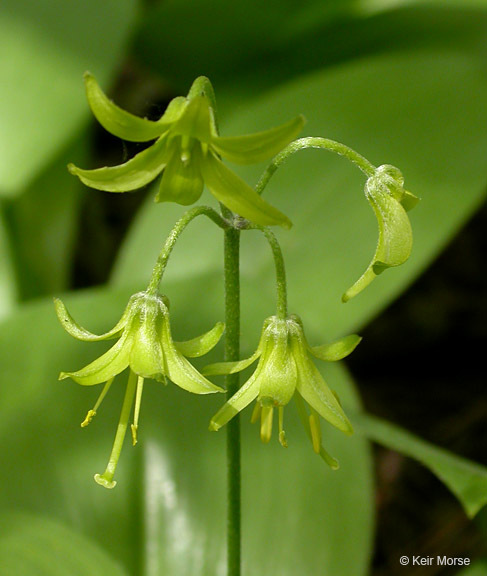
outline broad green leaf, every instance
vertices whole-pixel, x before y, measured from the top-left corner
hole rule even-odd
[[[68,173],[66,166],[69,160],[86,158],[86,142],[82,138],[66,148],[61,155],[56,157],[46,168],[25,190],[21,196],[5,199],[5,210],[18,284],[18,291],[21,299],[31,298],[66,289],[72,265],[73,244],[76,238],[79,205],[83,192],[79,183]]]
[[[244,93],[251,97],[301,74],[372,54],[443,44],[480,49],[486,43],[482,21],[486,0],[371,0],[311,1],[300,3],[272,0],[264,5],[256,0],[236,0],[230,5],[222,0],[209,3],[205,0],[177,1],[161,2],[147,12],[136,37],[135,50],[138,58],[183,89],[199,74],[204,73],[215,83],[220,109],[231,103],[222,98],[222,90],[232,97]]]
[[[242,90],[252,94],[307,71],[316,70],[325,65],[368,54],[421,43],[429,45],[435,43],[439,34],[449,37],[451,42],[471,42],[477,31],[475,11],[487,7],[487,0],[432,0],[424,5],[423,0],[349,0],[331,1],[309,0],[305,3],[277,0],[269,0],[264,4],[258,0],[235,0],[230,4],[224,0],[192,0],[186,1],[177,0],[170,2],[159,2],[146,12],[136,37],[135,52],[138,58],[182,89],[200,74],[204,73],[214,82],[232,92]]]
[[[93,474],[102,472],[109,456],[126,382],[126,375],[117,376],[95,418],[87,428],[79,427],[88,409],[93,406],[99,391],[67,381],[57,382],[58,371],[77,369],[105,351],[108,343],[79,342],[64,332],[49,301],[24,306],[0,326],[0,462],[0,510],[14,508],[48,517],[96,543],[128,573],[149,576],[193,576],[224,573],[225,548],[225,431],[207,432],[209,420],[222,404],[221,397],[191,395],[170,384],[150,382],[145,382],[136,448],[126,442],[117,471],[117,487],[109,493],[93,481]],[[323,423],[323,445],[340,460],[341,470],[332,473],[314,452],[291,404],[284,416],[289,448],[283,449],[276,439],[269,445],[260,444],[257,427],[250,425],[250,410],[242,412],[243,441],[244,573],[260,576],[275,572],[283,576],[322,573],[325,569],[335,576],[367,575],[372,540],[372,508],[371,464],[366,441],[356,435],[349,438]],[[217,317],[197,297],[199,277],[192,284],[172,282],[171,322],[177,340],[192,337],[211,327]],[[75,319],[97,333],[108,329],[120,316],[128,299],[128,293],[105,290],[63,297]],[[359,409],[353,387],[332,364],[325,367],[325,377],[347,405]],[[90,548],[79,542],[79,550],[89,555]],[[216,275],[212,287],[218,286],[220,279]],[[219,350],[210,361],[221,357]]]
[[[118,63],[136,14],[136,0],[107,0],[103,2],[88,0],[81,2],[57,0],[3,0],[0,16],[0,74],[2,90],[0,105],[0,194],[17,195],[70,140],[89,116],[89,109],[86,103],[82,80],[84,70],[91,69],[104,84]]]
[[[459,499],[467,514],[472,519],[487,503],[487,468],[447,451],[421,439],[391,423],[366,414],[355,415],[355,422],[362,433],[371,440],[417,460],[432,471],[455,495]]]
[[[264,192],[264,198],[288,215],[294,223],[292,231],[277,231],[283,249],[289,282],[290,311],[302,315],[310,338],[310,345],[314,345],[313,334],[335,338],[355,330],[380,311],[411,283],[438,254],[485,198],[486,181],[484,152],[487,148],[487,107],[472,105],[472,98],[487,93],[487,84],[478,53],[448,48],[375,56],[298,79],[283,86],[236,114],[221,132],[235,135],[302,111],[308,120],[305,130],[310,135],[329,136],[354,148],[375,164],[390,163],[401,168],[405,178],[405,187],[422,200],[410,214],[413,233],[412,255],[406,264],[386,271],[365,291],[347,304],[339,303],[343,291],[353,283],[370,261],[377,242],[376,220],[363,193],[365,180],[358,170],[343,159],[320,150],[301,151],[280,168]],[[164,238],[181,212],[166,207],[147,205],[137,218],[115,268],[114,283],[122,285],[147,278]],[[255,319],[266,318],[275,306],[274,270],[270,252],[259,232],[251,232],[242,237],[243,333],[256,334]],[[221,270],[221,235],[206,222],[197,222],[190,228],[175,250],[167,271],[167,279],[187,277],[205,270]],[[248,182],[258,182],[258,171],[247,170],[244,174]],[[203,193],[204,202],[210,195]]]
[[[13,259],[11,243],[9,241],[8,231],[5,225],[5,220],[2,207],[0,207],[0,318],[5,317],[14,308],[18,294],[17,281],[15,275],[14,263]]]
[[[60,522],[54,521],[48,517],[18,512],[5,512],[0,514],[0,555],[2,567],[2,576],[107,576],[127,576],[127,572],[121,568],[120,564],[102,551],[96,542],[79,534]]]
[[[465,568],[459,572],[457,576],[485,576],[487,573],[487,561],[486,560],[480,561],[475,562],[470,566]]]
[[[173,81],[189,83],[197,76],[203,73],[213,79],[223,79],[234,71],[242,72],[257,64],[263,53],[271,54],[297,37],[301,38],[315,29],[318,24],[329,21],[351,11],[354,0],[326,3],[315,0],[301,4],[286,0],[269,0],[264,4],[258,0],[236,0],[230,4],[222,0],[191,0],[183,2],[178,1],[158,3],[147,12],[137,35],[135,49],[137,57]],[[164,54],[165,58],[159,58],[158,54]]]
[[[414,6],[418,4],[424,3],[424,0],[358,0],[357,5],[361,7],[364,13],[372,13],[378,11],[384,11],[390,9],[394,9],[403,6]],[[452,7],[474,8],[478,7],[482,8],[487,6],[487,0],[429,0],[427,4],[430,6]]]

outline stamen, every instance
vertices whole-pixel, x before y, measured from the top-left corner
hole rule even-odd
[[[251,422],[252,424],[256,422],[260,417],[262,408],[260,402],[257,401],[254,408],[253,413],[252,411]]]
[[[332,456],[322,447],[321,445],[319,454],[324,461],[329,465],[332,470],[338,470],[339,468],[339,462]]]
[[[284,407],[280,405],[279,410],[279,441],[282,446],[286,448],[288,447],[288,445],[284,429],[283,428],[283,421]]]
[[[84,420],[81,424],[81,427],[86,427],[91,422],[93,418],[96,414],[98,409],[101,404],[111,385],[114,380],[114,376],[105,383],[105,384],[99,397],[93,409],[89,410]]]
[[[136,394],[134,416],[134,422],[131,426],[132,438],[133,446],[135,446],[137,442],[137,435],[139,415],[140,411],[142,394],[143,390],[144,378],[138,375],[137,385],[137,389]]]
[[[124,399],[119,422],[117,429],[111,454],[104,474],[95,474],[94,478],[97,483],[105,487],[111,489],[117,484],[113,479],[123,444],[136,389],[137,381],[137,375],[130,370],[127,386]]]
[[[272,430],[273,412],[274,408],[272,405],[264,405],[261,409],[261,425],[260,436],[262,442],[267,443],[271,440]]]
[[[96,414],[96,411],[91,409],[90,409],[87,414],[84,420],[81,424],[81,427],[85,427],[89,425]]]
[[[326,451],[321,444],[321,430],[318,412],[311,408],[311,414],[308,416],[303,400],[299,393],[294,396],[298,410],[298,413],[306,432],[312,443],[314,451],[329,465],[331,469],[336,470],[339,468],[339,462]]]
[[[137,443],[137,434],[138,426],[135,424],[131,424],[132,443],[132,444],[134,447]]]
[[[313,409],[312,412],[309,416],[309,421],[311,437],[314,452],[320,455],[321,447],[321,431],[319,417]]]

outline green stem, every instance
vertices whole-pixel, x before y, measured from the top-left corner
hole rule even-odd
[[[261,194],[272,176],[280,166],[293,154],[301,150],[312,148],[328,150],[345,157],[353,163],[369,177],[375,173],[376,168],[365,158],[347,146],[338,142],[328,139],[320,137],[307,137],[298,139],[292,142],[276,155],[263,174],[256,186],[257,193]]]
[[[241,572],[241,468],[240,423],[239,415],[237,415],[226,425],[227,443],[227,500],[228,504],[227,517],[227,576],[240,576]],[[225,361],[238,361],[240,356],[240,276],[239,263],[240,231],[234,228],[227,228],[224,233],[224,259],[226,336],[225,343]],[[227,400],[239,390],[239,373],[226,375]]]
[[[147,289],[147,294],[153,294],[157,293],[159,286],[169,258],[174,247],[180,235],[192,220],[201,215],[208,217],[222,229],[226,229],[229,225],[221,215],[212,208],[207,206],[198,206],[187,211],[175,225],[167,238],[165,243],[159,255],[153,270],[150,282]]]
[[[275,265],[276,275],[277,301],[277,316],[282,319],[287,318],[287,287],[285,267],[282,251],[279,243],[273,232],[268,227],[256,227],[254,228],[261,230],[265,236],[271,248],[273,255]]]

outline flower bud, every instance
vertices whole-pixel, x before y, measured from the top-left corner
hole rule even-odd
[[[404,189],[404,179],[400,170],[392,165],[381,165],[368,179],[365,186],[365,194],[377,218],[379,229],[379,235],[378,242],[374,256],[365,272],[341,297],[344,302],[348,301],[359,293],[387,268],[401,265],[406,262],[410,255],[412,247],[412,231],[409,219],[406,212],[414,207],[420,199]]]

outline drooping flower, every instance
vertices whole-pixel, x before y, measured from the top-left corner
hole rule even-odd
[[[271,439],[274,408],[278,411],[279,442],[284,446],[288,446],[283,426],[283,416],[284,408],[294,396],[297,403],[299,414],[315,451],[334,469],[338,468],[338,462],[325,451],[321,442],[320,416],[347,435],[353,432],[352,426],[344,412],[337,397],[330,389],[311,359],[309,354],[326,361],[337,361],[350,354],[360,341],[360,337],[352,335],[327,345],[312,347],[307,342],[300,317],[293,315],[283,319],[273,316],[265,320],[260,341],[257,350],[250,358],[235,362],[223,362],[207,366],[202,372],[207,375],[231,374],[242,371],[258,359],[258,363],[254,372],[244,385],[233,395],[211,419],[210,430],[217,431],[255,399],[257,403],[252,416],[252,421],[261,420],[260,434],[262,442],[267,442]],[[304,401],[309,405],[309,415],[306,409]]]
[[[291,223],[287,217],[267,202],[239,177],[221,162],[220,157],[238,164],[251,164],[261,162],[275,155],[299,133],[304,123],[304,118],[300,116],[282,125],[262,132],[236,137],[220,137],[217,131],[212,86],[206,77],[197,77],[186,97],[178,97],[172,100],[163,116],[156,122],[130,114],[117,106],[107,98],[91,74],[86,72],[85,81],[88,102],[96,118],[107,131],[127,141],[140,142],[155,140],[153,144],[130,160],[118,166],[87,170],[69,164],[68,169],[90,187],[111,192],[123,192],[135,190],[149,183],[163,172],[155,202],[173,201],[183,205],[191,205],[200,198],[205,183],[216,198],[230,210],[259,225],[279,225],[290,227]]]
[[[223,323],[217,323],[213,329],[199,337],[185,342],[174,342],[171,333],[167,297],[140,291],[131,297],[119,322],[109,331],[100,335],[93,334],[75,322],[60,299],[55,299],[56,312],[61,323],[68,333],[79,340],[88,341],[98,341],[118,338],[117,343],[101,356],[80,370],[72,372],[61,372],[59,379],[71,378],[77,383],[88,386],[106,383],[93,409],[89,411],[81,426],[87,426],[95,415],[102,401],[117,375],[129,368],[128,382],[119,423],[109,463],[104,473],[95,475],[95,481],[107,488],[113,488],[116,483],[113,479],[120,454],[134,401],[135,405],[133,423],[131,427],[133,444],[137,443],[137,433],[144,379],[149,378],[166,384],[166,378],[185,390],[198,394],[224,392],[221,388],[211,383],[190,364],[186,357],[197,357],[205,354],[215,346],[223,333],[224,327]]]
[[[400,169],[390,165],[383,165],[376,168],[375,173],[367,179],[365,187],[365,194],[377,218],[379,229],[379,236],[376,251],[368,267],[361,277],[343,294],[342,299],[345,303],[359,293],[387,268],[398,266],[406,262],[410,255],[412,247],[412,231],[407,212],[418,203],[419,198],[404,189],[404,179]]]

